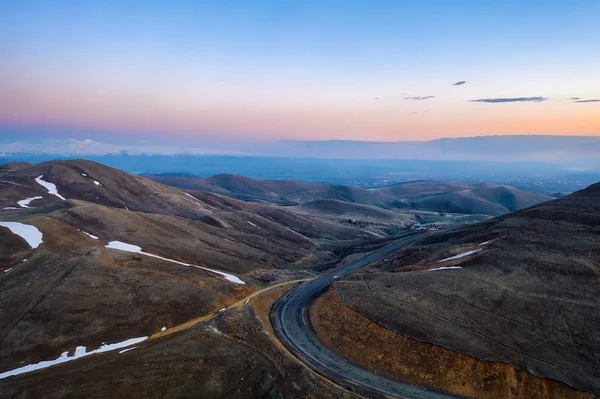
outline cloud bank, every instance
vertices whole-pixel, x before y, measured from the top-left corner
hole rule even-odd
[[[235,150],[228,150],[208,148],[195,148],[171,147],[157,145],[153,146],[137,145],[117,145],[99,142],[88,139],[84,140],[70,139],[68,140],[46,140],[36,143],[14,143],[0,144],[0,157],[7,154],[24,153],[64,154],[73,155],[109,155],[107,154],[121,155],[125,154],[132,155],[154,154],[171,155],[183,154],[206,155],[250,155],[247,153]]]
[[[590,99],[584,100],[577,98],[573,98],[573,102],[578,103],[593,103],[600,102],[600,99]]]
[[[536,97],[525,97],[503,98],[481,98],[483,99],[470,100],[470,102],[496,103],[501,103],[524,102],[542,102],[547,100],[549,98],[538,96]]]

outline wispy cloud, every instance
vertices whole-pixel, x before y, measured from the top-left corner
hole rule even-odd
[[[408,100],[426,100],[435,98],[435,96],[431,96],[431,95],[429,96],[422,96],[406,97],[403,99]]]
[[[501,103],[524,102],[542,102],[547,100],[549,98],[541,97],[526,97],[504,98],[485,98],[473,100],[470,100],[470,102],[474,102],[495,103]]]
[[[463,80],[464,81],[458,81],[453,84],[453,86],[460,86],[466,84],[467,82]]]
[[[589,99],[583,100],[579,98],[572,98],[573,102],[578,103],[593,103],[600,102],[600,99]]]

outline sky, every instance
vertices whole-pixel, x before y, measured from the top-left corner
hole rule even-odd
[[[505,134],[600,135],[600,1],[579,0],[481,1],[309,1],[95,1],[0,1],[0,141],[72,138],[124,143],[211,144],[230,141],[311,140],[349,140],[396,141]]]

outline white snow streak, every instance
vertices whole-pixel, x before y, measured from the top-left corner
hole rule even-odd
[[[21,200],[17,202],[20,207],[24,208],[28,208],[29,203],[34,200],[44,198],[41,196],[36,196],[28,198]]]
[[[481,246],[489,244],[490,241],[486,241],[481,243],[478,245]]]
[[[99,238],[99,237],[84,231],[77,229],[81,232],[86,235],[95,240],[98,240]]]
[[[15,369],[0,373],[0,379],[33,371],[46,368],[54,365],[72,361],[84,357],[98,353],[101,353],[123,348],[145,341],[149,337],[145,336],[146,337],[133,338],[122,342],[111,344],[106,344],[95,350],[86,353],[86,346],[79,346],[77,347],[73,356],[69,356],[67,352],[63,352],[57,359],[44,361],[37,363],[28,365]]]
[[[94,184],[98,186],[102,186],[101,183],[97,182],[99,181],[94,180]]]
[[[119,351],[119,355],[120,354],[133,350],[137,348],[137,346],[135,346],[130,348],[124,349]]]
[[[446,267],[441,267],[425,270],[423,270],[427,272],[432,271],[442,270],[455,269],[462,269],[462,266],[450,266]]]
[[[137,253],[152,257],[171,262],[185,266],[193,267],[211,272],[217,274],[224,276],[228,280],[234,283],[239,284],[245,284],[245,282],[240,279],[236,276],[231,274],[216,270],[195,265],[189,264],[155,255],[150,253],[147,253],[141,250],[141,247],[134,245],[125,243],[118,241],[111,241],[104,247],[111,249],[121,250],[121,251]]]
[[[249,221],[247,221],[249,224],[255,227],[259,227],[257,225]]]
[[[82,176],[87,177],[87,174],[83,173],[81,173]]]
[[[7,268],[9,269],[5,269],[4,272],[5,273],[10,271],[11,270],[13,269],[11,268]]]
[[[186,192],[183,193],[189,197],[193,198],[193,199],[197,200],[197,198]]]
[[[13,233],[22,237],[31,247],[33,249],[37,248],[43,241],[43,235],[37,227],[17,222],[0,222],[0,226],[6,227],[10,229]]]
[[[451,257],[443,259],[437,262],[437,263],[441,263],[447,261],[457,259],[471,255],[480,251],[482,250],[480,249],[475,249],[477,250],[468,251]]]
[[[5,207],[2,209],[9,210],[15,210],[19,208],[15,207]]]
[[[50,194],[54,195],[63,200],[65,200],[65,198],[58,193],[57,189],[55,184],[42,180],[43,175],[39,175],[35,180],[36,182],[46,188]]]
[[[211,326],[208,327],[208,330],[213,332],[219,335],[223,335],[216,327],[211,325]]]

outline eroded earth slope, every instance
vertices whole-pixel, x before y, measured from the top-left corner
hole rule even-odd
[[[406,339],[455,353],[454,362],[459,363],[461,356],[494,364],[510,365],[515,373],[526,372],[532,376],[558,381],[574,389],[600,395],[600,257],[600,183],[566,197],[461,229],[433,235],[334,284],[331,301],[324,303],[320,314],[339,314],[343,309],[330,308],[337,297],[358,316],[349,316],[341,325],[349,332],[362,316],[383,328],[381,334],[395,333],[398,341]],[[423,350],[420,361],[428,367],[452,368],[453,361],[441,361],[435,350]],[[558,390],[549,394],[549,388],[542,384],[537,386],[539,397],[568,397],[576,394]],[[454,388],[447,386],[443,388],[465,393],[458,386],[471,384],[478,379],[464,376],[462,381],[458,377]],[[502,380],[502,373],[488,369],[487,383],[493,385],[494,378]],[[362,338],[357,336],[353,346],[346,344],[346,354],[356,353]],[[316,327],[333,334],[331,317]],[[440,388],[440,383],[433,378],[428,384]],[[362,342],[366,357],[370,347]],[[514,386],[513,394],[525,386]],[[379,363],[386,363],[384,351]],[[405,378],[417,377],[408,373]]]

